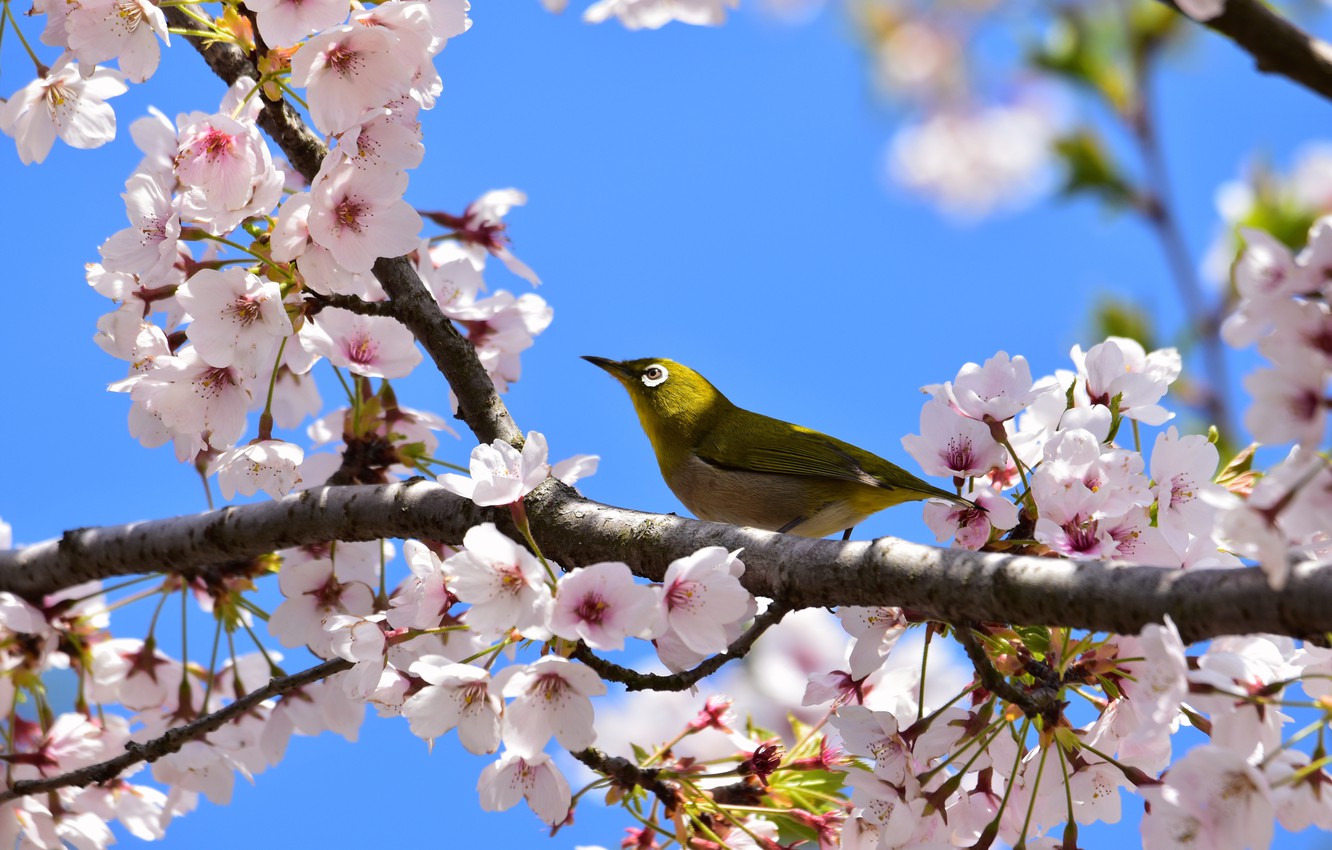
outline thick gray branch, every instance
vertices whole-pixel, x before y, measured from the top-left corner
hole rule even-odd
[[[893,538],[846,542],[811,539],[606,506],[580,497],[552,480],[526,499],[533,536],[546,554],[569,568],[603,560],[625,561],[640,576],[659,581],[671,561],[711,544],[743,550],[744,584],[753,592],[791,609],[845,605],[894,605],[918,610],[945,622],[1007,622],[1061,626],[1131,634],[1170,615],[1188,642],[1220,635],[1265,632],[1308,638],[1332,632],[1332,568],[1297,566],[1283,591],[1272,591],[1259,569],[1172,569],[1001,555],[931,547]],[[241,506],[187,517],[68,532],[63,538],[0,554],[0,588],[31,598],[84,581],[149,571],[183,573],[304,543],[417,536],[454,543],[476,522],[493,521],[513,534],[507,509],[482,509],[430,482],[418,481],[401,484],[320,488],[275,502]]]
[[[1258,70],[1283,76],[1332,101],[1332,45],[1310,35],[1258,0],[1227,0],[1221,15],[1201,23],[1206,27],[1225,35],[1253,57]],[[1162,1],[1178,10],[1178,6],[1171,0]]]

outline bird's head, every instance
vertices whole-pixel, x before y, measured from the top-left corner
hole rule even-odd
[[[710,428],[714,418],[732,405],[704,376],[686,366],[668,359],[648,358],[620,361],[585,355],[586,360],[608,372],[626,388],[645,430],[660,454],[663,445],[673,443],[682,438],[692,443],[692,438]]]

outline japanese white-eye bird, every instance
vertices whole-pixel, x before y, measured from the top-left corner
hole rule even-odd
[[[847,539],[854,526],[873,513],[903,502],[937,498],[970,505],[969,501],[919,479],[898,466],[870,452],[817,431],[737,407],[699,373],[671,360],[650,358],[620,361],[586,355],[584,359],[610,373],[625,387],[654,450],[665,482],[682,503],[699,518],[818,538],[843,530]]]

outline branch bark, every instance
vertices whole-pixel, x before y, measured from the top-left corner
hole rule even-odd
[[[1222,13],[1216,17],[1200,23],[1228,38],[1254,58],[1258,71],[1283,76],[1332,101],[1332,46],[1306,32],[1258,0],[1227,0]],[[1160,0],[1178,11],[1180,7],[1172,0]]]
[[[846,605],[892,605],[919,610],[943,622],[1015,622],[1133,634],[1169,615],[1187,642],[1228,634],[1269,633],[1310,639],[1332,632],[1332,567],[1297,565],[1283,590],[1273,590],[1259,569],[1178,569],[1016,556],[938,548],[887,537],[872,541],[818,540],[613,507],[585,499],[552,479],[526,498],[531,531],[545,554],[568,568],[605,560],[624,561],[641,577],[660,581],[670,562],[711,544],[743,550],[745,587],[789,609]],[[274,502],[231,507],[214,512],[114,527],[74,530],[58,539],[0,553],[0,588],[32,599],[83,581],[153,571],[184,574],[227,561],[249,558],[281,548],[328,541],[415,537],[457,544],[470,526],[490,520],[517,538],[507,509],[482,509],[430,482],[418,480],[391,485],[318,488]]]

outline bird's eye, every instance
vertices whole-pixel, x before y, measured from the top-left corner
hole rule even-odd
[[[656,387],[665,381],[669,376],[668,370],[664,367],[658,364],[652,364],[645,369],[642,374],[642,382],[649,387]]]

